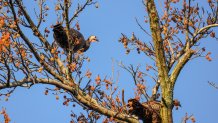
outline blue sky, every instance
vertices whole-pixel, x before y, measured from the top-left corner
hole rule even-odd
[[[134,32],[140,39],[146,42],[150,40],[137,25],[135,21],[135,17],[138,18],[139,22],[149,31],[148,25],[144,24],[144,17],[146,14],[145,9],[142,4],[141,0],[101,0],[99,3],[99,7],[97,10],[94,6],[90,6],[76,19],[80,23],[81,31],[86,39],[90,35],[97,35],[100,41],[101,42],[93,44],[91,48],[84,54],[90,57],[91,61],[84,66],[84,69],[90,69],[93,73],[93,80],[96,75],[107,76],[112,76],[112,66],[115,66],[115,77],[119,71],[119,81],[118,85],[120,90],[125,89],[126,97],[126,101],[130,98],[134,97],[134,91],[133,81],[129,74],[124,70],[117,66],[117,64],[112,62],[112,58],[115,61],[121,61],[127,65],[131,64],[136,65],[140,64],[143,70],[145,69],[145,65],[151,63],[149,59],[144,55],[138,55],[135,51],[126,56],[123,46],[118,41],[121,36],[121,32],[129,36]],[[207,46],[207,50],[212,52],[212,61],[208,62],[205,58],[200,58],[192,60],[185,66],[178,79],[175,88],[174,97],[180,100],[182,107],[178,110],[174,110],[174,123],[180,123],[186,112],[194,115],[198,123],[209,123],[218,122],[217,113],[218,115],[218,90],[208,85],[207,81],[211,81],[218,83],[217,73],[218,63],[218,41],[212,40],[209,38],[201,40],[201,45]],[[71,106],[66,107],[62,105],[61,97],[57,102],[54,95],[45,96],[44,93],[45,85],[34,85],[31,89],[19,88],[18,87],[6,103],[2,97],[0,101],[0,108],[5,107],[13,123],[66,123],[70,122],[70,111],[72,110],[80,112],[80,110]],[[46,24],[49,25],[56,22],[56,17],[51,13],[48,18]],[[26,0],[24,0],[27,6],[27,9],[32,10],[34,4]],[[198,3],[206,6],[206,0],[203,0]],[[54,3],[49,1],[48,5],[53,7]],[[50,34],[49,39],[52,43],[53,39]],[[148,81],[146,83],[152,83],[154,82]],[[217,28],[215,32],[218,32]],[[0,122],[2,118],[0,117]]]

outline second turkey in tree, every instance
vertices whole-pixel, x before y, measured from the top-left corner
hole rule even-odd
[[[69,32],[69,36],[70,40],[69,40],[67,35],[66,30],[61,24],[56,24],[58,25],[54,25],[53,32],[54,32],[53,35],[55,41],[65,52],[66,53],[68,54],[71,48],[71,50],[74,54],[75,53],[78,51],[82,52],[86,52],[89,48],[92,42],[94,42],[98,41],[97,37],[93,35],[92,35],[86,40],[85,40],[83,35],[78,31],[72,28],[70,28]],[[71,39],[72,43],[71,45],[70,41]]]

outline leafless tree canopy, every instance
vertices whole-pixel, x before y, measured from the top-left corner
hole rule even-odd
[[[53,41],[48,40],[48,34],[52,32],[53,26],[57,24],[64,26],[63,30],[68,43],[73,49],[76,45],[77,41],[72,37],[71,30],[73,29],[79,31],[80,29],[79,23],[74,21],[86,7],[92,5],[98,8],[98,1],[90,0],[81,1],[65,0],[56,0],[54,9],[52,9],[46,4],[47,0],[36,0],[34,1],[37,6],[34,17],[28,12],[24,1],[20,0],[0,0],[0,90],[5,90],[0,92],[0,96],[4,96],[8,98],[14,91],[18,87],[31,88],[32,85],[43,84],[53,85],[55,88],[47,88],[45,91],[46,96],[50,91],[55,92],[68,94],[70,96],[64,96],[64,100],[63,104],[67,105],[72,102],[76,102],[87,111],[88,115],[83,114],[79,115],[72,113],[73,118],[71,122],[95,122],[102,116],[106,116],[103,123],[112,122],[139,122],[139,119],[144,122],[163,123],[173,123],[172,111],[173,107],[179,108],[180,104],[178,100],[173,98],[173,93],[175,84],[180,72],[189,61],[198,57],[205,57],[208,61],[212,60],[210,56],[211,52],[207,52],[203,46],[199,45],[200,39],[209,38],[217,39],[215,32],[213,28],[218,26],[218,0],[208,0],[209,10],[198,5],[198,1],[190,0],[165,0],[164,2],[160,0],[143,0],[142,3],[146,10],[147,16],[144,23],[150,25],[150,31],[145,30],[142,24],[136,19],[138,25],[145,34],[146,37],[150,37],[151,41],[143,41],[133,33],[131,37],[122,33],[119,42],[123,44],[127,54],[133,50],[143,54],[154,62],[154,65],[147,65],[146,71],[140,71],[139,66],[119,64],[121,68],[127,70],[133,78],[133,81],[137,89],[135,97],[127,102],[124,101],[125,91],[124,89],[120,95],[117,94],[117,88],[114,84],[117,80],[112,80],[106,77],[96,76],[94,86],[91,82],[92,74],[91,70],[82,71],[83,64],[91,59],[84,55],[83,50],[74,50],[64,51],[62,46],[55,45]],[[57,22],[46,27],[46,16],[52,11],[56,13]],[[155,84],[150,95],[146,92],[148,91],[145,84],[145,76],[151,78]],[[4,109],[1,114],[5,116],[5,123],[11,121]],[[185,116],[184,122],[193,117]],[[147,102],[140,102],[141,98],[147,99]],[[107,91],[100,89],[103,85]],[[162,9],[157,11],[157,6]],[[60,99],[57,94],[55,99]],[[82,82],[87,84],[82,86]],[[75,11],[71,14],[69,11]],[[181,7],[176,6],[178,3]]]

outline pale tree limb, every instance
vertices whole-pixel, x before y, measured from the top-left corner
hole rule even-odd
[[[0,82],[0,89],[4,89],[16,87],[21,86],[25,84],[32,83],[35,81],[38,84],[46,84],[53,85],[59,88],[67,91],[68,92],[72,93],[75,98],[84,105],[92,110],[94,110],[100,113],[109,117],[113,117],[119,120],[125,121],[131,123],[137,123],[139,122],[138,119],[133,118],[128,115],[117,112],[111,111],[111,110],[101,106],[101,105],[96,102],[97,101],[93,99],[87,94],[83,93],[80,89],[76,89],[76,92],[73,88],[72,90],[72,87],[62,83],[59,81],[53,79],[39,78],[35,78],[35,80],[34,80],[31,78],[25,78],[23,79],[15,82],[11,82],[10,86],[8,88],[7,84],[1,84]],[[68,83],[67,81],[66,83]]]
[[[213,27],[218,27],[218,24],[210,24],[212,25],[208,25],[203,27],[196,32],[193,37],[195,38],[196,36],[204,31]]]
[[[170,74],[170,79],[173,85],[174,86],[177,79],[180,73],[180,72],[185,65],[190,59],[195,52],[196,51],[194,51],[190,49],[182,56],[184,57],[181,57],[178,61],[178,62],[173,70],[171,76]]]

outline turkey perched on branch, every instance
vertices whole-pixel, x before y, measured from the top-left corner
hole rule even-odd
[[[70,28],[69,33],[69,38],[70,38],[72,42],[71,46],[69,40],[67,36],[66,30],[64,28],[61,24],[56,24],[58,25],[54,25],[53,32],[54,32],[53,37],[54,35],[55,43],[56,41],[58,45],[67,53],[71,50],[68,49],[71,49],[73,53],[76,53],[78,51],[84,52],[88,50],[92,42],[94,42],[98,41],[97,37],[92,35],[93,36],[91,36],[86,40],[85,40],[83,35],[78,31],[72,28]]]
[[[128,102],[127,106],[129,110],[128,109],[129,114],[137,116],[139,119],[143,121],[143,123],[158,123],[162,122],[160,120],[160,116],[159,118],[161,105],[159,102],[154,101],[150,101],[142,103],[141,104],[138,100],[134,99],[129,99]]]

